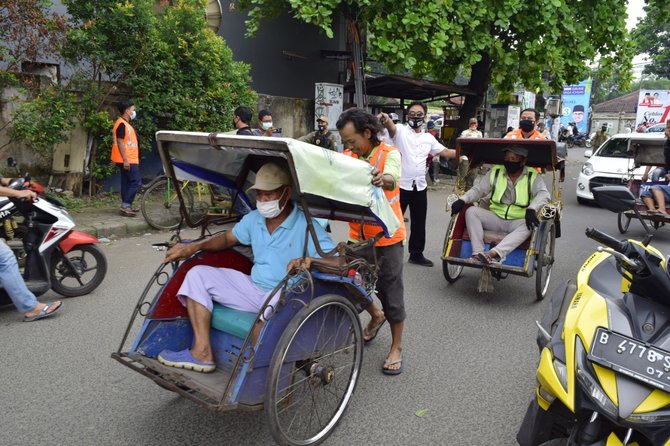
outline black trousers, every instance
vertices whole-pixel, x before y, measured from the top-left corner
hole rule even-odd
[[[426,218],[427,216],[427,188],[421,191],[417,191],[415,185],[412,191],[400,189],[400,196],[401,210],[404,215],[408,207],[410,212],[410,234],[408,248],[410,255],[422,255],[425,247]]]

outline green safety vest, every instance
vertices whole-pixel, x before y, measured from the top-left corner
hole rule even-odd
[[[497,165],[492,168],[490,177],[491,193],[491,197],[489,209],[499,217],[503,219],[509,220],[525,218],[525,212],[530,203],[532,193],[532,189],[537,177],[538,173],[534,168],[525,167],[526,171],[518,180],[515,186],[515,202],[511,204],[503,204],[501,200],[507,188],[507,180],[505,168],[501,165]]]

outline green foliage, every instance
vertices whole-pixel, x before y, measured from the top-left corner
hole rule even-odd
[[[57,87],[50,87],[40,92],[34,100],[21,103],[18,107],[12,119],[12,124],[9,130],[10,139],[25,144],[33,149],[45,159],[51,161],[54,145],[68,140],[68,131],[74,128],[76,106],[72,95]]]
[[[253,105],[257,99],[250,87],[249,65],[233,61],[232,53],[223,40],[206,27],[205,12],[206,0],[174,0],[162,10],[157,9],[155,0],[122,1],[114,0],[64,0],[70,15],[68,40],[62,54],[78,69],[72,79],[73,88],[82,93],[80,120],[85,128],[98,138],[97,164],[91,168],[93,177],[100,178],[114,170],[108,165],[113,120],[104,118],[106,105],[111,98],[132,98],[138,110],[138,119],[133,122],[143,150],[149,150],[155,132],[160,129],[171,129],[201,131],[224,131],[231,128],[232,112],[237,105]]]
[[[645,8],[646,15],[638,24],[633,33],[633,37],[636,47],[637,54],[647,53],[651,63],[645,67],[644,72],[659,77],[670,78],[670,6],[667,2],[651,1]]]
[[[151,134],[160,128],[201,131],[223,131],[231,128],[233,109],[239,105],[253,105],[257,99],[250,87],[249,65],[233,61],[232,53],[223,40],[206,27],[203,0],[177,0],[161,17],[157,24],[151,57],[127,79],[126,84],[133,92],[140,109],[140,116],[153,119],[140,119],[138,123],[138,133]]]
[[[298,19],[319,27],[332,36],[332,17],[342,11],[363,28],[367,27],[370,58],[384,62],[392,72],[410,71],[416,76],[432,76],[441,81],[452,81],[461,71],[471,75],[471,86],[481,92],[488,86],[488,80],[501,91],[512,91],[521,84],[531,89],[543,88],[547,82],[557,91],[564,85],[578,82],[587,76],[589,63],[597,59],[604,74],[619,66],[623,85],[629,81],[633,47],[625,27],[626,3],[618,0],[589,1],[577,0],[553,0],[549,2],[525,2],[518,0],[464,0],[423,2],[411,0],[239,0],[240,8],[249,8],[248,33],[256,32],[261,20],[275,17],[278,10],[287,10]]]

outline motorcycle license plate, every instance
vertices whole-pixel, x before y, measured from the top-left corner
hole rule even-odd
[[[670,352],[648,345],[636,340],[599,327],[596,333],[589,357],[592,361],[626,375],[630,376],[662,390],[670,393]]]

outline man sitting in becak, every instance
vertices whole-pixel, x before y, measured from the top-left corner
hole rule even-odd
[[[304,249],[307,221],[305,215],[291,200],[292,189],[288,172],[275,163],[267,163],[257,171],[254,187],[257,197],[257,209],[247,214],[231,230],[196,243],[177,244],[166,253],[165,263],[186,259],[201,250],[210,251],[221,251],[239,244],[250,245],[254,255],[254,263],[250,276],[233,269],[199,265],[188,271],[178,292],[178,298],[187,309],[194,334],[193,348],[177,352],[164,350],[156,358],[164,365],[202,372],[213,372],[216,366],[210,341],[210,327],[213,302],[241,311],[258,313],[275,287],[292,267],[300,265]],[[326,252],[336,247],[321,225],[314,225],[321,248]],[[270,301],[261,320],[269,316],[276,306],[280,293],[278,292]],[[308,258],[319,257],[311,237],[307,251]]]
[[[538,225],[537,211],[550,200],[550,195],[544,182],[535,169],[525,166],[529,149],[518,145],[504,147],[504,165],[496,165],[472,188],[452,204],[452,215],[461,211],[466,203],[473,203],[486,196],[490,197],[489,209],[473,206],[466,210],[465,219],[472,246],[472,261],[487,264],[503,262],[506,256],[527,239],[532,229]],[[484,230],[508,233],[499,244],[487,252],[484,252]]]

